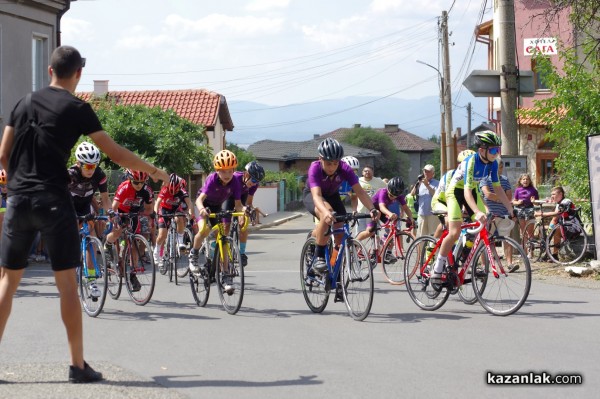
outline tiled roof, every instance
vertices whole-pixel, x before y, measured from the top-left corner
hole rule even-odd
[[[149,107],[153,107],[158,106],[164,109],[172,109],[180,116],[194,123],[203,125],[207,128],[213,128],[217,122],[217,117],[220,117],[220,122],[226,131],[232,131],[234,127],[225,97],[217,93],[205,90],[155,90],[153,91],[108,91],[107,98],[115,100],[118,104],[133,105],[145,105]],[[94,92],[83,92],[75,94],[86,101],[90,101],[93,98]]]
[[[257,159],[274,160],[286,160],[315,159],[319,156],[317,150],[322,138],[299,142],[280,141],[270,140],[263,140],[256,142],[248,147],[248,151],[252,153]],[[374,157],[382,154],[378,151],[358,147],[345,143],[344,146],[344,155],[348,156],[363,157]]]
[[[546,127],[549,125],[546,121],[533,117],[525,117],[519,115],[517,120],[519,125],[526,125],[534,127]],[[567,112],[567,110],[563,108],[552,112],[545,116],[551,116],[555,119],[559,119],[565,116]],[[520,110],[529,111],[535,110],[535,108],[522,108]]]
[[[394,127],[392,128],[374,128],[372,129],[386,134],[393,142],[397,150],[404,152],[412,152],[433,151],[440,145],[428,140],[427,140],[398,128]],[[328,137],[332,137],[339,141],[343,142],[343,138],[348,131],[352,130],[352,128],[340,128],[331,132],[321,135],[321,139]],[[344,144],[345,149],[346,144]]]

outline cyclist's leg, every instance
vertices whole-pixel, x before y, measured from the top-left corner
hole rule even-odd
[[[465,203],[464,196],[464,190],[460,188],[449,188],[446,192],[446,197],[448,209],[448,235],[444,238],[440,247],[431,277],[436,282],[441,281],[441,275],[447,262],[447,255],[451,250],[453,245],[460,235],[460,227],[462,223],[462,208]]]
[[[313,232],[316,241],[315,256],[316,258],[313,264],[313,270],[317,273],[324,273],[327,269],[327,263],[325,259],[325,247],[327,244],[329,238],[325,235],[328,230],[329,226],[325,221],[324,215],[315,207],[311,192],[309,191],[305,191],[303,202],[308,212],[317,218],[318,222]],[[325,197],[324,205],[330,213],[333,209]]]

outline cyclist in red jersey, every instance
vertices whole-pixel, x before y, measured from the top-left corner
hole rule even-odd
[[[119,185],[113,199],[112,210],[119,213],[143,213],[141,212],[151,213],[153,209],[153,195],[151,190],[146,189],[146,183],[149,173],[127,169],[125,173],[127,179]],[[121,235],[123,230],[122,226],[117,223],[115,223],[112,231],[106,236],[105,250],[108,263],[112,261],[112,245],[118,240]],[[123,221],[127,223],[131,222],[132,226],[132,231],[138,231],[139,221],[139,216]],[[136,276],[134,274],[131,278],[133,289],[135,291],[141,288]]]
[[[169,225],[171,218],[164,220],[163,215],[173,214],[178,211],[183,212],[182,207],[183,203],[188,212],[190,219],[194,219],[193,207],[186,188],[186,181],[172,172],[168,185],[162,187],[154,206],[154,210],[158,217],[158,234],[154,251],[154,261],[161,269],[162,265],[162,256],[163,246],[166,240]],[[186,247],[183,242],[183,235],[186,223],[185,217],[176,217],[177,231],[177,242],[181,250]]]

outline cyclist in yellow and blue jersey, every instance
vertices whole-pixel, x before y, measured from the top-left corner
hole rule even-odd
[[[449,182],[445,191],[448,210],[448,222],[449,234],[443,239],[430,281],[436,283],[441,282],[442,273],[447,262],[447,255],[460,234],[462,221],[462,211],[463,205],[471,218],[485,224],[486,218],[483,206],[477,205],[482,203],[478,189],[478,183],[485,177],[490,176],[495,193],[511,215],[513,214],[512,204],[502,189],[498,173],[498,164],[497,160],[501,152],[501,137],[490,131],[483,131],[475,134],[476,153],[469,156],[460,163]]]

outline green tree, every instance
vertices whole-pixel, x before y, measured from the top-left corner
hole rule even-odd
[[[95,102],[96,111],[105,131],[118,143],[158,166],[170,172],[174,172],[181,176],[190,175],[194,169],[198,168],[209,172],[212,168],[212,149],[207,146],[207,139],[204,132],[204,127],[196,125],[186,119],[179,116],[172,110],[164,110],[157,106],[152,108],[141,105],[122,105],[112,104],[106,101]],[[104,157],[103,162],[103,168],[115,170],[120,167]]]
[[[398,151],[389,136],[383,133],[368,127],[364,127],[350,129],[345,135],[342,141],[359,147],[371,149],[381,152],[381,156],[375,158],[375,164],[373,165],[378,176],[391,178],[397,176],[401,177],[406,181],[408,177],[408,171],[410,164],[406,155]]]
[[[254,155],[250,152],[232,143],[228,143],[226,146],[227,149],[233,152],[236,156],[238,161],[238,165],[237,170],[244,170],[246,164],[256,159]]]
[[[433,152],[431,156],[430,163],[434,166],[437,173],[441,173],[441,146],[440,148],[441,139],[439,135],[432,135],[428,140],[434,143],[438,144],[438,145]]]
[[[546,84],[553,93],[554,97],[536,101],[534,110],[520,110],[519,114],[526,117],[531,117],[544,121],[549,129],[546,138],[551,141],[559,155],[556,161],[556,166],[559,176],[558,184],[568,187],[568,194],[570,198],[590,198],[590,192],[586,144],[586,136],[600,133],[600,58],[588,59],[591,63],[590,69],[583,68],[577,58],[576,50],[572,49],[560,53],[564,66],[560,73],[545,56],[536,56],[536,62]]]

